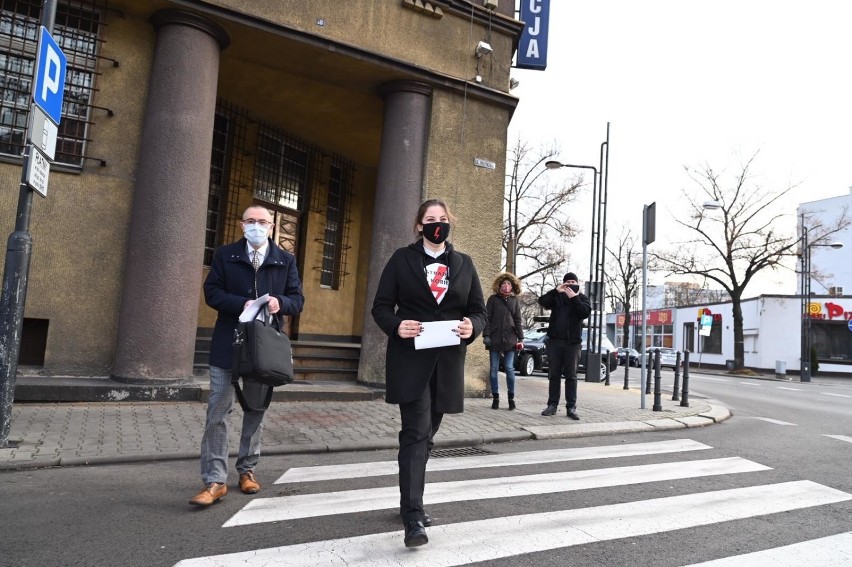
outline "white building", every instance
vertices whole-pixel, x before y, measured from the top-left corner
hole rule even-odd
[[[689,350],[691,366],[726,367],[734,359],[733,318],[731,302],[648,310],[646,345],[650,347],[670,347],[681,351]],[[801,298],[796,295],[762,295],[742,301],[744,341],[744,363],[746,367],[766,371],[773,371],[781,365],[787,373],[798,374],[800,369],[801,331]],[[813,343],[817,350],[819,366],[816,374],[852,376],[852,296],[833,296],[821,295],[812,297],[811,306],[819,306],[819,312],[812,312]],[[607,314],[607,334],[616,345],[620,345],[624,316],[617,314]],[[630,345],[638,350],[641,343],[641,315],[635,312],[631,324]],[[698,321],[701,314],[712,314],[713,322],[710,336],[700,336]]]
[[[843,248],[837,249],[822,245],[811,246],[811,293],[818,294],[840,295],[852,293],[852,242],[852,229],[848,228],[829,236],[823,244],[838,242],[843,243]],[[844,211],[852,219],[852,187],[849,194],[800,204],[797,211],[799,235],[802,233],[801,220],[804,214],[806,228],[821,225],[832,225]],[[796,293],[801,293],[801,281],[797,281]]]

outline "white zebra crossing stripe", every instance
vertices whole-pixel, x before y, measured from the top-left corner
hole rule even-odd
[[[789,426],[797,426],[797,424],[779,420],[771,418],[762,417],[748,416],[744,416],[744,417],[752,419],[760,420],[778,425]]]
[[[831,435],[825,434],[824,436],[835,439],[843,441],[852,443],[852,437],[847,436],[843,435]]]
[[[572,510],[553,511],[444,525],[428,528],[430,542],[427,547],[410,550],[402,546],[402,530],[341,539],[329,540],[184,560],[178,563],[178,567],[248,567],[385,566],[449,567],[606,540],[634,537],[848,501],[852,495],[809,481],[797,481],[777,484],[740,488]]]
[[[811,567],[833,567],[852,566],[852,532],[844,533],[766,550],[691,565],[686,567],[732,567],[745,565],[749,567],[800,567],[804,565]]]
[[[650,455],[711,449],[713,447],[688,439],[677,439],[668,441],[602,446],[595,447],[546,450],[466,457],[431,459],[427,464],[427,471],[441,471],[534,464],[581,460]],[[398,465],[396,461],[361,463],[295,468],[289,469],[274,483],[322,481],[398,474]]]
[[[801,389],[800,388],[796,388],[786,387],[779,386],[778,389],[792,391],[801,391]]]
[[[424,499],[425,506],[440,503],[535,495],[679,479],[771,470],[771,468],[739,457],[725,458],[564,472],[427,484]],[[229,527],[267,522],[281,521],[335,514],[342,514],[385,509],[393,509],[399,506],[399,489],[395,486],[327,493],[296,495],[253,499],[222,526]]]
[[[848,395],[832,393],[827,393],[823,392],[823,395],[836,397],[847,398],[852,398],[852,396]]]

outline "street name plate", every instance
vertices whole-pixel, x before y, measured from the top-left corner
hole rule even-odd
[[[28,130],[28,141],[38,148],[51,160],[55,160],[55,151],[57,140],[58,128],[49,118],[43,110],[36,105],[31,105],[30,120],[30,124]]]
[[[30,144],[29,149],[28,165],[26,179],[27,184],[34,190],[44,197],[48,196],[47,195],[50,167],[50,163],[47,157],[34,145]]]
[[[474,165],[480,167],[487,169],[492,170],[496,169],[496,165],[494,162],[480,158],[474,158]]]

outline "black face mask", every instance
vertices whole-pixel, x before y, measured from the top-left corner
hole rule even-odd
[[[448,238],[450,227],[449,223],[443,222],[435,222],[433,223],[424,223],[422,226],[422,233],[424,238],[435,244],[441,244]]]

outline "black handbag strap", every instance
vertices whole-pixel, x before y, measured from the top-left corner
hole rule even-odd
[[[244,412],[254,412],[265,411],[270,406],[273,393],[273,388],[269,386],[265,386],[267,391],[262,407],[257,408],[253,407],[248,403],[240,386],[239,381],[239,377],[232,373],[232,381],[238,401]]]
[[[231,377],[231,382],[234,388],[237,399],[244,412],[252,412],[265,411],[270,405],[273,393],[273,387],[266,386],[267,390],[263,406],[258,408],[252,407],[247,401],[240,385],[239,367],[241,351],[245,339],[242,335],[238,325],[235,331],[235,336]],[[271,324],[270,318],[274,317],[274,321],[278,324],[279,330],[281,329],[281,322],[277,314],[274,316],[268,313],[268,308],[264,306],[263,311],[265,324]]]

